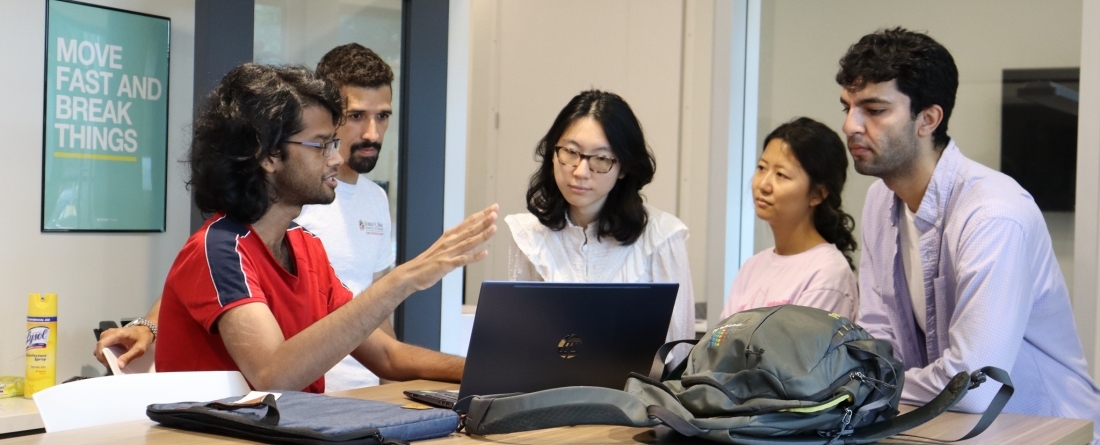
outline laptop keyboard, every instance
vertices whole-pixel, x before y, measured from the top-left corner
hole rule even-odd
[[[458,400],[458,391],[454,390],[426,390],[424,391],[404,391],[405,395],[411,399],[423,402],[432,405],[445,408],[453,408]]]
[[[432,394],[437,397],[441,400],[449,402],[452,404],[458,401],[458,391],[436,391]]]

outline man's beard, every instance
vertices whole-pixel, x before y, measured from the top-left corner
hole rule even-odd
[[[357,173],[362,174],[368,173],[375,168],[381,148],[381,143],[372,141],[364,141],[352,145],[349,154],[349,158],[346,162],[347,166]],[[374,148],[376,152],[375,156],[368,156],[358,155],[357,151],[366,148]]]
[[[318,177],[296,170],[287,169],[274,176],[274,182],[276,189],[276,201],[291,205],[302,205],[331,204],[335,198],[335,194]]]
[[[854,168],[860,174],[887,179],[902,175],[908,171],[913,162],[919,155],[919,142],[915,132],[915,121],[910,120],[901,131],[897,131],[886,134],[878,141],[879,151],[876,157],[865,161],[860,161],[853,157]],[[852,143],[850,138],[848,144]]]

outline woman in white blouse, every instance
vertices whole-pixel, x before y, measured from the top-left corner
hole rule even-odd
[[[528,213],[506,216],[505,221],[512,233],[509,266],[511,280],[565,282],[676,282],[680,284],[667,339],[672,340],[694,338],[694,311],[693,292],[686,248],[687,228],[677,217],[644,204],[640,190],[652,180],[656,168],[654,159],[646,144],[640,125],[628,104],[616,94],[591,89],[575,96],[561,111],[536,150],[542,166],[532,175],[526,197]],[[674,357],[685,358],[687,347],[673,352]]]

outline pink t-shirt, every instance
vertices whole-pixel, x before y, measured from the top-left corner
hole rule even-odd
[[[843,254],[832,243],[822,243],[802,253],[786,256],[776,254],[773,248],[769,248],[753,256],[744,264],[736,277],[721,316],[725,319],[734,313],[749,309],[790,304],[814,307],[836,313],[853,321],[857,320],[859,303],[856,279]]]

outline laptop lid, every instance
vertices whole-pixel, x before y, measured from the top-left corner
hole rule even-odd
[[[630,372],[649,373],[657,349],[664,343],[677,293],[679,283],[566,283],[485,281],[482,286],[459,393],[460,400],[470,396],[534,391],[567,386],[597,386],[622,389]]]

